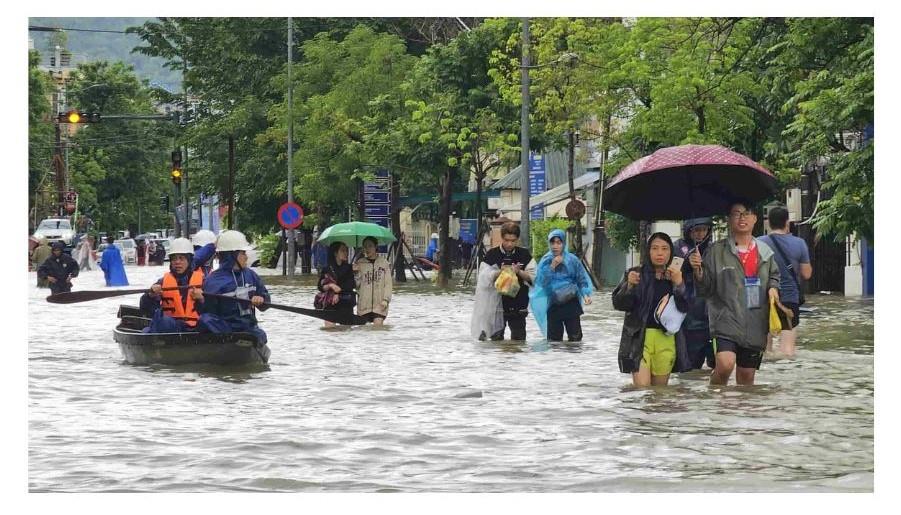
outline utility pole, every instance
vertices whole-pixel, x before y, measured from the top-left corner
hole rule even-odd
[[[185,221],[184,238],[190,238],[190,226],[191,212],[190,201],[188,191],[188,181],[187,166],[183,164],[182,173],[182,177],[184,182],[183,191],[183,197],[185,205]],[[188,108],[188,96],[186,79],[187,63],[185,59],[183,59],[183,81],[185,113],[187,114]],[[188,159],[188,148],[185,144],[183,161],[186,162]]]
[[[288,115],[287,160],[288,169],[287,184],[287,198],[288,202],[293,202],[293,92],[292,74],[293,60],[293,18],[289,16],[288,21],[287,43],[288,49],[288,82],[287,99],[288,107],[287,111]],[[287,233],[287,244],[288,276],[293,278],[295,271],[296,260],[295,245],[295,229],[290,229]]]
[[[521,197],[521,220],[520,225],[521,233],[520,237],[523,247],[530,248],[529,220],[530,211],[529,206],[529,155],[530,151],[529,132],[529,105],[530,101],[529,90],[529,51],[530,45],[529,18],[522,18],[522,41],[521,74],[522,79],[521,92],[522,99],[521,114]]]

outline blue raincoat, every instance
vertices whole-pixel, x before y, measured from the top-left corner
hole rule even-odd
[[[547,315],[551,304],[550,299],[554,291],[558,290],[571,284],[575,284],[579,291],[578,299],[581,306],[583,298],[593,293],[593,288],[590,277],[578,257],[568,251],[566,243],[566,233],[560,229],[555,229],[549,234],[547,239],[549,243],[555,237],[560,238],[563,243],[563,263],[553,271],[550,266],[554,257],[553,252],[549,250],[541,259],[537,267],[534,286],[529,293],[531,311],[544,336],[547,337]]]
[[[434,257],[438,249],[438,239],[430,239],[426,252],[425,257],[430,261],[434,261]]]
[[[129,285],[119,249],[115,245],[111,245],[104,250],[101,256],[101,261],[100,266],[104,273],[107,286],[125,286]]]
[[[224,299],[205,297],[204,302],[198,304],[199,321],[197,326],[200,332],[224,333],[231,332],[246,332],[254,334],[263,342],[267,341],[266,333],[258,327],[253,308],[247,303]],[[217,294],[233,294],[240,287],[251,287],[250,296],[258,295],[264,298],[265,302],[270,302],[270,295],[259,276],[247,267],[238,271],[233,270],[236,260],[236,252],[220,252],[220,267],[204,279],[203,292]],[[260,310],[268,309],[261,306]]]
[[[202,247],[196,248],[193,259],[192,266],[192,271],[202,267],[205,276],[210,276],[212,269],[212,261],[215,254],[215,243],[210,243]]]

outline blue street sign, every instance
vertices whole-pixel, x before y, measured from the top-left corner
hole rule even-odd
[[[545,171],[545,163],[544,156],[541,154],[530,152],[529,163],[529,171]]]
[[[390,206],[387,204],[365,204],[365,213],[367,220],[373,221],[371,220],[374,218],[388,217],[390,214]]]
[[[546,191],[546,179],[545,160],[543,155],[534,153],[530,153],[529,164],[529,196],[533,197]],[[544,219],[544,209],[543,204],[530,208],[530,220],[539,220]]]
[[[377,192],[390,192],[390,186],[388,181],[380,181],[376,182],[368,182],[364,184],[364,193]]]
[[[383,192],[364,192],[364,200],[366,204],[373,203],[377,203],[390,204],[390,192],[385,191]]]
[[[477,219],[460,219],[460,239],[471,244],[475,244],[476,240],[477,226]]]

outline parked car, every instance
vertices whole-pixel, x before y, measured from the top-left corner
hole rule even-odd
[[[134,239],[128,238],[124,239],[115,240],[114,244],[118,246],[122,255],[124,264],[137,264],[137,245]]]
[[[49,218],[41,221],[33,236],[37,239],[43,237],[47,239],[49,244],[59,241],[63,241],[67,247],[72,247],[76,232],[73,229],[69,220],[64,218]]]

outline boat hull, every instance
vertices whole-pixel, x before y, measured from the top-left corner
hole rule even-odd
[[[208,364],[234,366],[245,365],[266,365],[271,351],[266,344],[258,341],[254,335],[247,333],[228,333],[224,334],[202,333],[142,333],[120,326],[114,329],[114,338],[118,345],[126,362],[135,365],[158,364],[173,365],[196,364]]]

